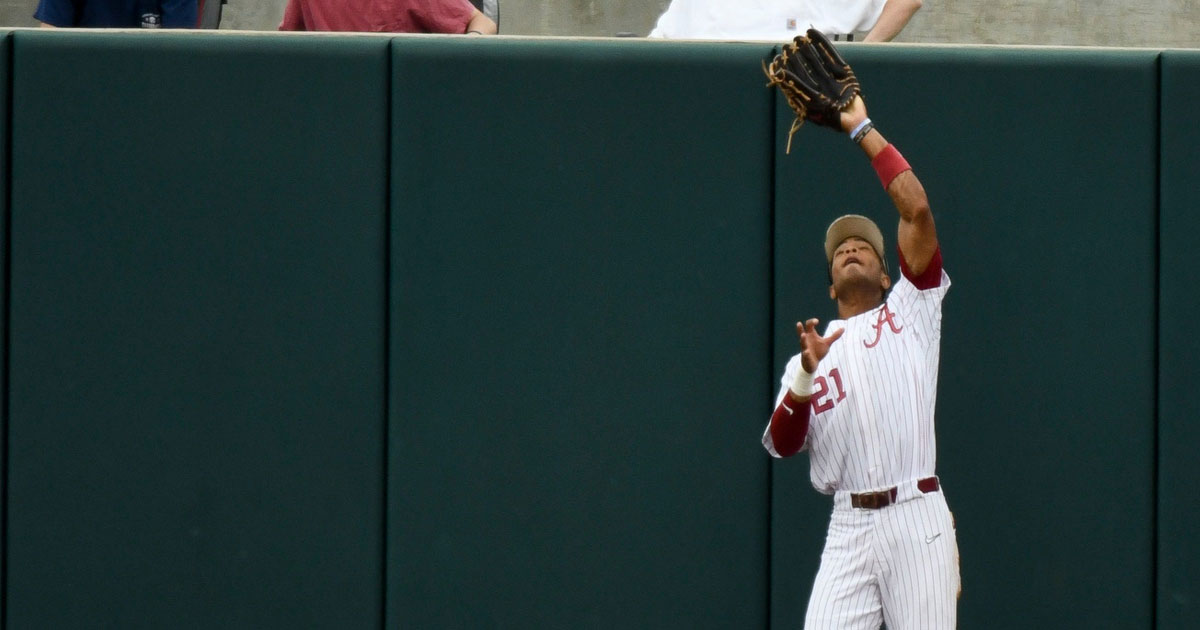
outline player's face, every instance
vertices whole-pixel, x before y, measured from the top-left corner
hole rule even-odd
[[[832,293],[834,297],[840,293],[857,288],[886,290],[889,281],[883,271],[881,259],[872,246],[865,240],[857,237],[850,237],[841,243],[834,252],[830,271],[832,279]]]

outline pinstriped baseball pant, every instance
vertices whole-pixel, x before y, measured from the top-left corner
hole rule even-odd
[[[952,518],[943,494],[936,491],[876,510],[851,508],[847,501],[835,500],[825,547],[809,603],[805,621],[806,630],[877,630],[884,621],[889,630],[948,630],[956,627],[957,599],[960,583],[957,542]]]

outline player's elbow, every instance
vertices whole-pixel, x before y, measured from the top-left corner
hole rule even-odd
[[[907,223],[921,225],[932,221],[932,211],[926,197],[922,196],[919,198],[910,200],[909,202],[901,205],[901,218]]]
[[[802,445],[795,445],[786,447],[781,450],[777,451],[777,457],[782,458],[786,458],[794,456],[802,450]]]
[[[804,443],[797,445],[787,440],[777,440],[769,433],[763,437],[763,447],[772,458],[779,459],[790,457],[801,451]]]
[[[794,431],[776,430],[771,431],[771,443],[767,449],[774,457],[783,458],[790,457],[798,453],[803,449],[806,437],[806,431],[798,433]]]

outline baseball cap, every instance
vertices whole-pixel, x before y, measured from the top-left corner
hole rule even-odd
[[[881,260],[884,272],[887,273],[887,264],[884,252],[884,239],[879,227],[870,219],[864,216],[855,214],[848,214],[838,218],[831,223],[827,230],[825,241],[825,250],[828,264],[832,264],[834,252],[843,241],[851,237],[858,237],[863,239],[871,245]]]

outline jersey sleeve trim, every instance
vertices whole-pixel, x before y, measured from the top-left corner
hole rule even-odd
[[[915,275],[909,267],[902,251],[897,247],[902,274],[919,290],[929,290],[941,286],[943,262],[939,246],[935,251],[928,264],[920,275]]]

